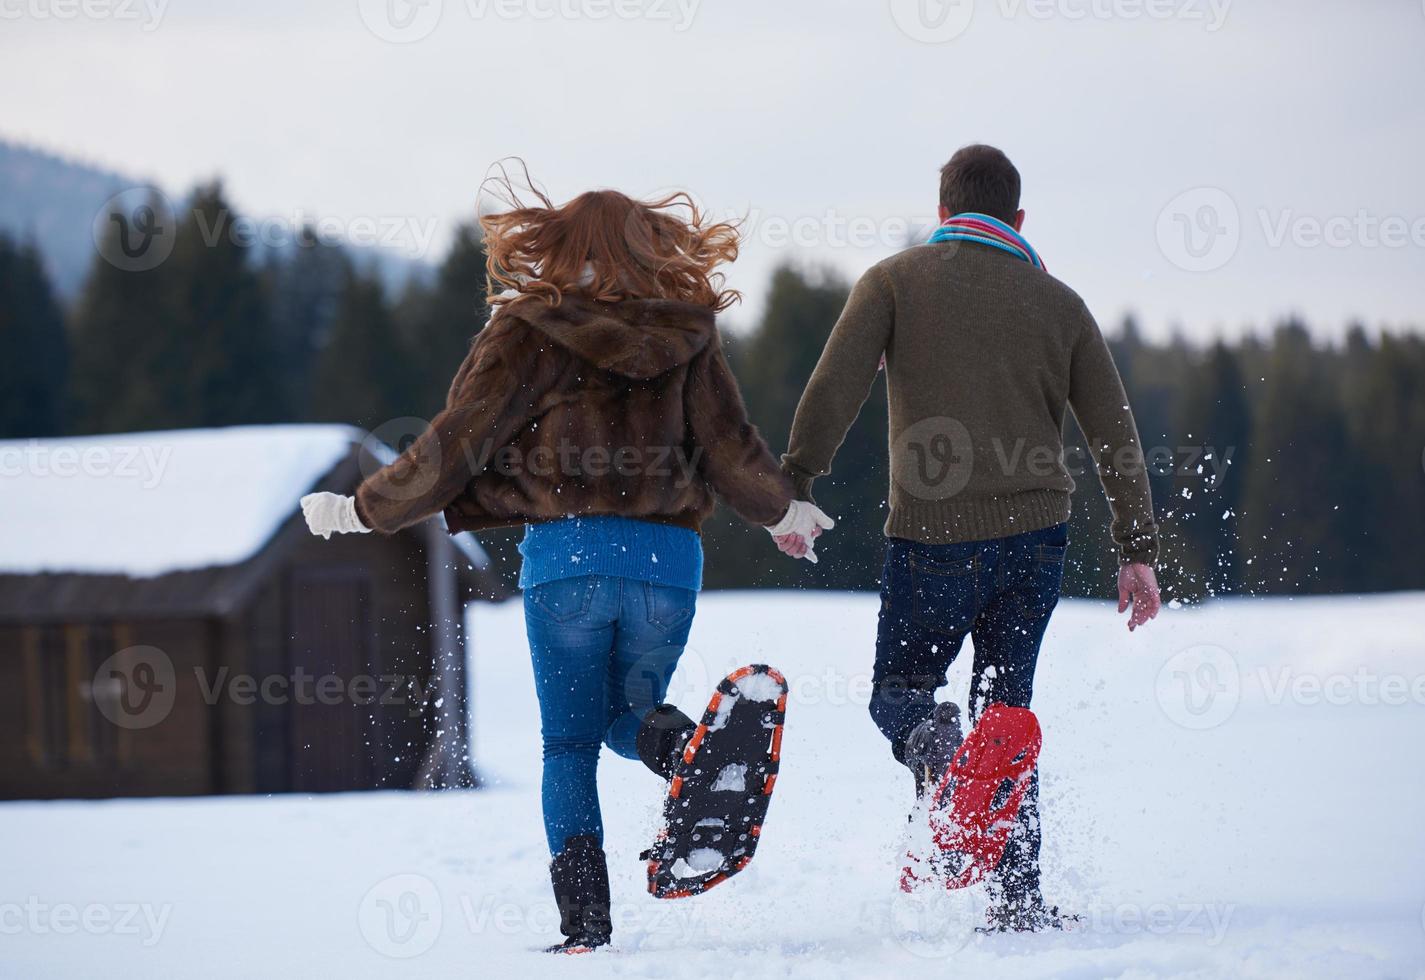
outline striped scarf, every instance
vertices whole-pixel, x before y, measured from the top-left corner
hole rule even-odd
[[[994,217],[982,213],[966,212],[954,215],[937,228],[928,240],[929,244],[951,241],[971,241],[997,248],[1009,253],[1041,270],[1046,268],[1035,250],[1012,226]]]

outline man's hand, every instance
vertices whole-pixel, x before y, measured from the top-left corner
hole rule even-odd
[[[795,558],[807,558],[813,563],[817,563],[817,559],[812,548],[812,544],[798,534],[774,535],[774,541],[781,552]],[[813,540],[822,533],[822,529],[815,526],[812,530]]]
[[[1120,567],[1118,582],[1119,597],[1118,610],[1120,614],[1133,607],[1128,623],[1130,632],[1154,618],[1159,612],[1161,605],[1160,593],[1154,570],[1151,566],[1141,563],[1130,563]]]
[[[817,563],[813,542],[823,531],[834,527],[834,521],[809,501],[793,501],[781,521],[766,528],[781,551],[795,558],[804,558],[813,563]]]

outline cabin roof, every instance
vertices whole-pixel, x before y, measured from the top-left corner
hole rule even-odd
[[[297,500],[315,489],[351,493],[362,477],[394,457],[393,451],[361,430],[341,425],[273,425],[0,441],[0,621],[112,616],[228,614],[239,608],[287,537],[307,534]],[[467,591],[498,594],[488,556],[470,534],[453,536]]]

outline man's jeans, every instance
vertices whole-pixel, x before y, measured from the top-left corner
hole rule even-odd
[[[904,741],[911,730],[932,712],[936,690],[947,683],[946,673],[968,634],[973,637],[974,654],[969,702],[970,724],[975,722],[989,702],[1029,708],[1038,651],[1050,616],[1058,600],[1068,540],[1066,523],[999,539],[935,546],[892,537],[887,543],[870,712],[898,761],[904,761]],[[1038,780],[1035,772],[1023,802],[1018,823],[996,877],[1004,893],[1011,898],[1031,896],[1038,888]]]
[[[596,770],[601,743],[624,758],[637,759],[636,737],[642,718],[663,700],[691,628],[698,593],[691,590],[613,576],[595,575],[546,582],[524,592],[525,616],[541,718],[543,742],[542,802],[546,834],[551,854],[561,853],[569,837],[592,833],[602,842],[603,829],[597,793]]]

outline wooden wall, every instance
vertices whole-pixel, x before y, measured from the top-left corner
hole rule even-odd
[[[324,541],[303,533],[266,570],[244,604],[229,614],[188,618],[0,625],[0,798],[96,797],[271,792],[378,787],[406,788],[413,784],[429,739],[423,697],[431,682],[429,614],[424,555],[418,535],[350,535]],[[135,647],[156,647],[172,666],[172,705],[158,721],[156,711],[128,724],[113,724],[94,701],[107,695],[94,673],[114,652]],[[297,704],[290,682],[299,665],[311,675],[333,672],[341,680],[341,703],[329,706]],[[239,705],[230,684],[240,676],[284,679],[287,693],[277,701],[261,696]],[[359,705],[350,700],[356,673],[373,679],[356,693],[387,697],[393,674],[414,681],[401,689],[402,703]],[[292,640],[299,627],[307,636],[332,634],[326,647]],[[340,599],[348,582],[359,604]]]
[[[205,621],[143,621],[0,626],[0,798],[61,797],[100,797],[118,795],[185,795],[215,792],[209,715],[195,669],[208,664],[212,633]],[[117,651],[147,646],[162,650],[172,672],[158,671],[153,686],[172,689],[171,697],[160,690],[146,711],[102,713],[96,699],[106,697],[101,669]],[[114,668],[131,671],[121,660]]]
[[[366,747],[371,783],[373,787],[408,788],[414,781],[429,738],[426,721],[430,713],[421,700],[431,681],[431,653],[425,559],[418,535],[409,534],[387,537],[371,534],[324,541],[310,536],[297,547],[287,578],[289,636],[295,614],[294,605],[303,601],[302,572],[335,562],[346,570],[359,570],[365,578],[368,598],[367,623],[371,633],[365,673],[376,680],[378,701],[387,700],[392,676],[414,680],[414,688],[406,686],[396,693],[401,702],[354,707],[369,743]],[[320,759],[306,760],[300,747],[292,755],[298,775],[307,773]]]

